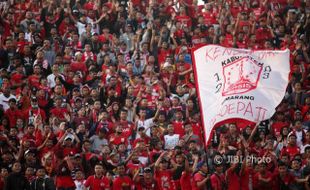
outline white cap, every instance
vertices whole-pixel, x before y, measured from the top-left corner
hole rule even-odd
[[[64,141],[69,140],[67,139],[72,139],[70,140],[74,141],[74,136],[72,134],[68,134],[65,138]]]
[[[79,51],[75,53],[75,57],[76,56],[80,54],[83,54]]]
[[[168,62],[165,62],[163,66],[163,68],[169,67],[173,66]]]

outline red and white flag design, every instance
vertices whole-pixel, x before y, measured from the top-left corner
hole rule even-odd
[[[288,83],[290,70],[289,59],[289,50],[281,51],[258,51],[230,48],[226,48],[215,45],[207,45],[191,51],[194,62],[196,85],[199,97],[205,133],[205,138],[207,142],[210,140],[211,131],[215,125],[229,119],[244,119],[256,123],[270,118],[274,114],[275,109],[282,100],[285,94]]]

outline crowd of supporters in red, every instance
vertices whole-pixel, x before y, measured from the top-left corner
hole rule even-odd
[[[196,0],[64,0],[0,0],[0,117],[1,121],[0,128],[0,190],[109,190],[250,190],[272,189],[277,190],[310,190],[309,178],[310,172],[309,88],[310,38],[310,0],[222,0],[206,1],[200,6]],[[218,126],[214,132],[210,144],[205,145],[192,64],[191,49],[207,44],[217,44],[221,46],[257,50],[274,50],[289,49],[291,72],[285,97],[272,118],[257,125],[243,121]]]

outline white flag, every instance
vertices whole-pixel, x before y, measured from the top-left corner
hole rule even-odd
[[[207,45],[192,51],[194,60],[194,64],[196,83],[199,95],[206,140],[208,142],[213,127],[218,123],[228,119],[238,118],[248,120],[256,123],[270,118],[274,114],[275,109],[284,97],[288,83],[290,69],[289,60],[289,50],[281,51],[258,51],[230,48],[226,48],[215,45]]]

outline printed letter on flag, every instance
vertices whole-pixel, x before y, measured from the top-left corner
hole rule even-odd
[[[281,51],[255,51],[240,49],[226,48],[214,45],[207,45],[191,51],[194,59],[194,65],[196,82],[196,86],[198,91],[205,133],[205,138],[208,143],[212,129],[216,124],[225,120],[234,118],[243,119],[256,123],[270,118],[274,114],[275,109],[284,97],[288,83],[288,79],[290,70],[289,59],[289,50]]]

